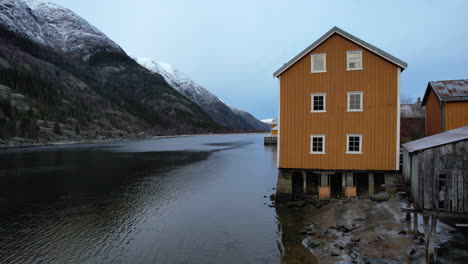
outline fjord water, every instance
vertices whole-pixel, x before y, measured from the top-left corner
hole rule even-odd
[[[244,135],[222,135],[167,138],[111,143],[57,146],[28,149],[6,150],[0,152],[0,263],[279,263],[281,242],[278,220],[274,209],[266,205],[276,183],[276,148],[263,146],[263,134]]]

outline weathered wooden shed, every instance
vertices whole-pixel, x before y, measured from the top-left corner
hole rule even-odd
[[[463,127],[410,142],[403,145],[403,175],[406,181],[411,187],[411,192],[415,208],[430,211],[437,211],[455,214],[468,214],[468,126]]]

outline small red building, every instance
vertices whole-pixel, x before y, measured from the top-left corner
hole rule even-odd
[[[418,102],[411,104],[401,104],[400,109],[400,125],[401,123],[400,132],[400,139],[402,143],[408,142],[414,140],[421,138],[425,136],[425,111],[424,107],[422,107],[420,98],[418,98]]]

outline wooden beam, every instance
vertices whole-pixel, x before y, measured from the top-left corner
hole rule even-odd
[[[468,213],[457,213],[445,211],[444,211],[424,210],[411,208],[401,208],[401,211],[407,213],[405,212],[411,213],[415,212],[421,214],[431,216],[435,216],[445,218],[465,219],[468,219]]]

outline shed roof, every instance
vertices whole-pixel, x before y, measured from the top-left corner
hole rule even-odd
[[[457,80],[433,81],[428,83],[424,97],[422,102],[422,106],[426,104],[430,91],[434,91],[435,94],[440,102],[455,101],[468,101],[468,79],[461,79]]]
[[[274,126],[271,130],[276,130],[277,131],[279,127],[279,125]]]
[[[468,140],[468,126],[463,127],[447,131],[442,133],[427,137],[416,140],[402,145],[407,151],[411,153],[415,151],[426,149],[446,144],[463,140]]]
[[[372,45],[358,38],[339,28],[335,26],[316,41],[309,46],[293,58],[288,62],[286,63],[274,73],[274,77],[278,77],[282,73],[318,46],[323,42],[333,35],[338,34],[347,39],[361,46],[366,49],[387,60],[398,66],[403,70],[407,68],[407,63]]]
[[[421,103],[417,103],[413,104],[401,104],[400,107],[400,117],[403,118],[425,118],[425,112],[422,106],[421,107]]]

